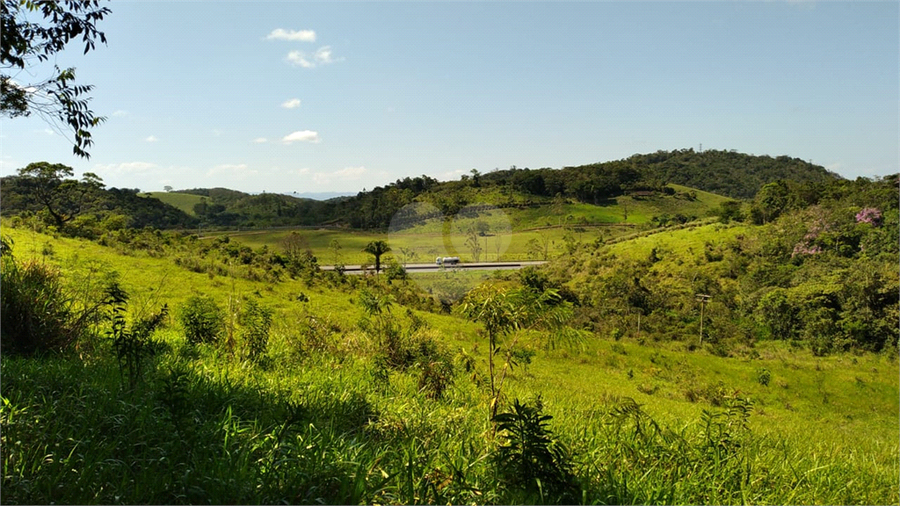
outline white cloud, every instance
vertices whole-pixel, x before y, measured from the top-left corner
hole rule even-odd
[[[289,52],[286,58],[288,62],[295,66],[299,66],[303,68],[313,68],[319,65],[323,65],[343,61],[343,58],[334,58],[331,46],[324,46],[317,49],[311,56],[301,51],[293,51]]]
[[[158,140],[158,138],[153,135],[151,135],[144,139],[147,142],[157,142]]]
[[[316,62],[324,64],[333,62],[332,53],[330,46],[325,46],[320,48],[314,53],[313,57]]]
[[[311,30],[301,30],[297,31],[278,28],[273,30],[266,38],[268,40],[302,41],[305,42],[315,42],[316,36],[315,31]]]
[[[293,98],[286,101],[281,104],[281,107],[288,109],[293,109],[299,107],[301,104],[301,100],[300,100],[296,98]]]
[[[262,137],[260,137],[252,140],[251,142],[258,144],[260,144],[268,142],[266,138]]]
[[[301,131],[296,131],[284,137],[282,140],[285,144],[289,144],[295,142],[307,142],[316,143],[320,142],[320,138],[318,132],[313,131],[309,130],[305,130]]]
[[[288,53],[286,58],[288,62],[295,66],[298,66],[304,68],[311,68],[316,66],[306,58],[305,54],[299,51],[292,51]]]
[[[456,170],[445,172],[439,175],[438,178],[445,181],[450,180],[458,179],[460,175],[469,173],[469,171],[462,169],[456,169]]]
[[[128,115],[129,114],[128,111],[122,110],[117,110],[112,113],[113,118],[114,117],[123,117]]]
[[[158,167],[156,164],[147,162],[123,162],[121,163],[116,163],[95,165],[95,170],[102,176],[104,173],[109,174],[120,174],[141,173],[145,173]]]

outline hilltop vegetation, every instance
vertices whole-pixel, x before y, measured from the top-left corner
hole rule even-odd
[[[763,185],[782,179],[822,184],[835,179],[836,175],[801,160],[784,156],[774,158],[721,151],[696,152],[688,149],[633,156],[622,160],[556,169],[545,168],[536,170],[513,168],[483,174],[474,169],[457,181],[440,182],[428,176],[410,177],[353,196],[320,201],[296,198],[280,194],[251,194],[222,188],[192,189],[145,194],[153,198],[145,202],[134,199],[139,191],[95,188],[80,214],[102,222],[114,208],[130,227],[180,228],[193,226],[259,228],[282,226],[340,225],[369,230],[386,230],[392,218],[403,207],[415,202],[432,204],[446,216],[453,216],[466,206],[485,203],[507,210],[541,209],[544,215],[558,201],[606,208],[618,206],[621,198],[629,195],[637,199],[676,197],[689,209],[698,189],[734,198],[752,198]],[[34,180],[25,175],[5,177],[0,182],[4,196],[3,216],[40,212],[44,206],[34,198]],[[663,214],[692,216],[692,210],[686,209]],[[66,179],[58,175],[52,183],[58,186]],[[598,222],[609,222],[608,218],[600,218]]]
[[[702,340],[718,354],[750,352],[753,344],[764,338],[803,344],[819,355],[856,348],[874,351],[897,346],[898,310],[898,245],[897,176],[877,181],[834,181],[826,185],[774,183],[763,188],[745,220],[770,218],[759,226],[733,222],[650,235],[604,247],[600,244],[581,244],[553,263],[549,280],[569,287],[583,303],[582,319],[593,331],[612,336],[643,334],[654,339],[685,341],[690,346],[700,345],[700,304],[696,294],[708,294]],[[772,194],[779,195],[780,207],[773,209]],[[739,211],[734,217],[744,219]]]
[[[801,183],[827,183],[841,177],[822,167],[800,159],[782,155],[777,157],[748,155],[734,151],[710,150],[696,152],[692,149],[660,151],[650,154],[636,154],[626,160],[637,167],[642,167],[661,180],[699,189],[734,198],[752,199],[763,185],[780,180],[789,180]]]
[[[0,178],[0,191],[3,197],[2,217],[16,216],[22,219],[36,217],[45,224],[61,232],[81,233],[96,236],[104,231],[146,227],[167,228],[191,226],[196,221],[184,212],[157,200],[139,197],[140,189],[129,189],[107,188],[96,174],[87,173],[81,181],[72,179],[72,169],[64,165],[38,162],[21,169],[19,175]]]

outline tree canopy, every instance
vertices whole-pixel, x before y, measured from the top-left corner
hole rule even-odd
[[[86,53],[94,49],[97,41],[107,43],[104,33],[97,30],[97,23],[111,12],[107,7],[100,7],[100,0],[3,0],[0,4],[0,25],[3,33],[0,39],[0,114],[12,118],[37,114],[60,131],[61,123],[74,133],[73,154],[89,159],[88,149],[93,143],[90,130],[105,121],[105,117],[97,116],[89,108],[90,96],[93,86],[75,84],[75,67],[61,68],[55,64],[49,76],[35,82],[24,83],[14,80],[21,75],[31,75],[35,64],[48,61],[72,42],[80,38]]]

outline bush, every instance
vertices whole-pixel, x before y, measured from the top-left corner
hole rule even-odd
[[[397,280],[403,280],[408,279],[408,274],[404,267],[398,263],[392,261],[384,271],[384,275],[388,281]]]
[[[0,332],[3,352],[29,355],[39,353],[63,351],[87,331],[88,326],[99,311],[99,304],[86,306],[77,310],[75,301],[64,289],[59,271],[54,267],[35,261],[29,261],[19,265],[5,247],[0,272]]]
[[[216,343],[224,330],[224,315],[222,310],[210,296],[192,296],[181,306],[178,316],[179,321],[183,328],[189,344]]]
[[[253,361],[258,361],[264,357],[267,351],[269,334],[272,321],[272,310],[261,306],[254,299],[248,299],[238,315],[238,321],[242,328],[241,336],[246,345],[248,358]]]
[[[501,482],[512,489],[523,489],[531,493],[549,494],[557,496],[552,499],[543,497],[545,504],[557,503],[559,499],[565,500],[573,480],[569,458],[564,447],[553,438],[553,433],[547,426],[552,416],[542,414],[540,404],[534,407],[520,403],[518,399],[513,402],[512,411],[496,415],[493,420],[497,425],[497,430],[505,439],[504,444],[499,447],[494,455],[493,460]]]
[[[768,386],[771,380],[771,372],[766,368],[758,368],[756,372],[758,384],[765,386]]]

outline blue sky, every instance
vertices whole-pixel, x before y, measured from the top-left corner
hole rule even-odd
[[[160,190],[166,185],[181,188],[222,186],[252,192],[353,192],[421,173],[452,180],[474,168],[483,172],[506,167],[558,167],[611,160],[662,149],[731,149],[759,155],[788,155],[810,160],[846,177],[883,175],[898,172],[899,19],[897,2],[668,2],[488,3],[112,2],[112,14],[99,25],[110,41],[84,57],[77,48],[58,55],[56,64],[76,67],[79,81],[96,85],[92,107],[109,121],[95,131],[91,160],[73,157],[69,141],[36,118],[2,119],[0,174],[10,174],[31,162],[45,160],[96,173],[110,186]],[[15,78],[23,82],[43,76],[40,67]]]

